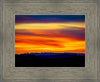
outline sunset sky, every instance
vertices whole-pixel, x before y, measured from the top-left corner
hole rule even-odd
[[[32,53],[52,53],[65,53],[63,52],[70,53],[85,53],[85,15],[16,15],[15,18],[15,54]]]

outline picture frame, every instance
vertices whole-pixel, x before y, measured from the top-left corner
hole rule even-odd
[[[99,32],[100,34],[99,27],[99,6],[98,6],[100,3],[99,1],[92,0],[94,1],[72,1],[74,0],[69,1],[69,0],[64,1],[58,0],[60,1],[30,1],[32,0],[10,1],[4,0],[0,2],[1,4],[1,24],[0,28],[1,38],[0,48],[1,65],[0,70],[1,74],[0,75],[1,79],[0,80],[1,82],[6,81],[8,82],[13,81],[55,81],[63,81],[84,82],[92,81],[95,82],[100,81],[99,78],[100,74],[99,67],[100,56],[99,58],[100,50],[99,52],[100,46],[100,42],[99,44],[100,39]],[[15,54],[14,56],[15,50],[15,15],[85,15],[85,22],[86,26],[85,31],[85,43],[86,41],[85,48],[85,67],[15,67]]]

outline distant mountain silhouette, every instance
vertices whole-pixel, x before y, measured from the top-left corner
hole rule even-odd
[[[51,55],[49,56],[54,55],[70,55],[74,56],[72,55],[80,56],[78,55],[82,56],[86,54],[80,53],[25,53],[23,54],[14,54],[17,55],[34,55],[38,56],[42,56],[46,55],[44,56]]]

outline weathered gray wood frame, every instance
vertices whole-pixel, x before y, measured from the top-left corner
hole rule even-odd
[[[0,82],[7,81],[40,81],[44,80],[49,81],[71,81],[75,82],[80,81],[78,82],[89,81],[98,82],[100,81],[98,77],[100,76],[99,73],[99,66],[100,56],[99,58],[100,52],[100,42],[99,44],[100,39],[99,32],[100,34],[99,27],[99,5],[98,7],[99,1],[93,1],[95,0],[89,1],[75,1],[71,0],[61,1],[34,1],[30,0],[12,1],[2,0],[1,3],[1,19],[0,30],[1,36],[0,41],[1,39],[0,45],[1,51],[0,49],[1,65],[0,69],[1,75],[1,80]],[[85,31],[86,49],[86,66],[84,67],[52,67],[41,67],[43,68],[35,67],[19,67],[15,67],[14,45],[14,41],[15,41],[14,37],[15,37],[14,33],[15,33],[14,27],[15,23],[15,15],[25,15],[23,14],[31,15],[29,14],[36,15],[34,14],[42,15],[46,14],[51,15],[51,14],[56,15],[65,15],[69,14],[74,15],[85,15],[86,21],[85,20],[86,26]]]

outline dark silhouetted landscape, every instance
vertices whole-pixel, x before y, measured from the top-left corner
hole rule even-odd
[[[16,54],[15,57],[15,66],[18,67],[85,67],[85,54],[70,53],[27,53],[23,54],[19,54],[21,55]]]

